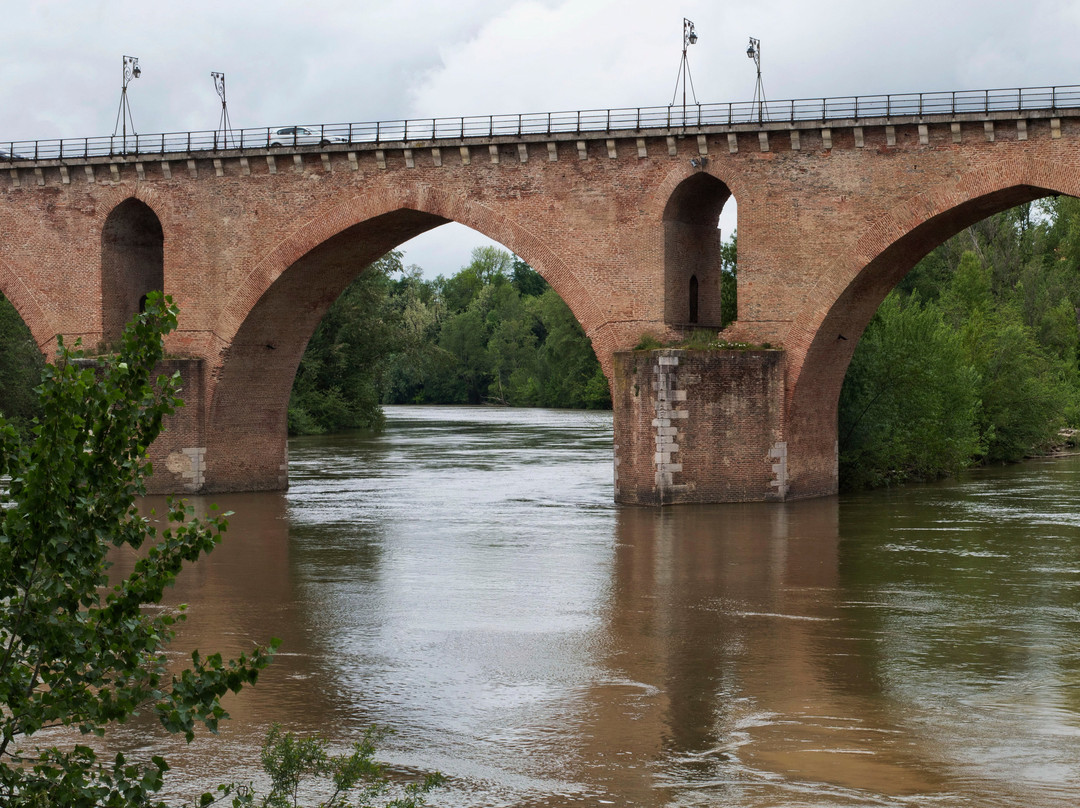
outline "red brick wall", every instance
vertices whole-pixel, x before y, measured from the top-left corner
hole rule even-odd
[[[615,416],[615,493],[618,502],[653,505],[785,499],[786,492],[785,454],[782,438],[782,403],[784,384],[784,356],[782,351],[697,351],[664,349],[615,353],[612,387]]]
[[[757,411],[780,422],[787,448],[788,498],[835,491],[835,403],[852,350],[879,301],[920,256],[968,223],[1017,202],[1054,192],[1080,196],[1080,120],[1075,114],[1031,112],[1022,127],[1006,114],[894,124],[881,120],[802,128],[796,141],[784,125],[719,127],[686,133],[625,133],[473,141],[463,156],[458,143],[339,147],[297,155],[260,152],[161,160],[126,158],[56,161],[0,171],[0,290],[12,300],[45,351],[58,332],[96,346],[102,335],[102,231],[106,218],[124,199],[139,198],[162,223],[164,288],[181,307],[180,329],[169,337],[170,354],[200,360],[198,439],[189,448],[205,447],[207,489],[270,488],[283,486],[285,405],[295,368],[313,328],[332,299],[369,259],[446,220],[460,221],[507,246],[539,270],[581,320],[610,379],[614,352],[632,347],[644,331],[671,338],[671,290],[665,293],[665,211],[682,183],[703,171],[730,190],[739,203],[739,320],[725,337],[784,347],[784,390],[779,402],[757,402]],[[765,497],[756,482],[747,496]]]

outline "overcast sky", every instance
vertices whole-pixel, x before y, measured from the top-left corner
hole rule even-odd
[[[767,98],[780,99],[946,90],[1080,84],[1080,0],[915,0],[889,4],[850,0],[686,0],[677,4],[650,0],[307,0],[151,0],[123,2],[112,0],[6,0],[0,13],[0,140],[109,135],[116,121],[124,55],[138,56],[143,74],[128,87],[133,119],[139,133],[215,129],[221,109],[209,72],[226,73],[229,114],[234,127],[667,105],[671,102],[681,57],[683,16],[694,21],[699,40],[688,52],[694,87],[702,103],[751,100],[755,67],[745,54],[749,35],[761,39],[763,80]],[[429,275],[450,274],[467,262],[471,246],[488,242],[462,227],[445,226],[405,246],[406,263],[419,263]]]

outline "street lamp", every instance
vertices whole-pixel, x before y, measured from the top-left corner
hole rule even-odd
[[[687,52],[689,46],[697,43],[698,39],[694,23],[687,18],[683,19],[682,58],[673,96],[669,107],[674,106],[675,100],[678,95],[680,83],[682,87],[682,113],[683,123],[685,127],[686,113],[686,91],[689,84],[694,103],[698,103],[694,89],[688,63]]]
[[[231,123],[228,115],[225,86],[225,74],[222,72],[211,72],[217,93],[221,99],[222,109],[217,128],[215,131],[215,149],[218,131],[222,132],[222,140],[225,147],[228,148],[228,140],[231,134]]]
[[[127,125],[130,120],[133,134],[136,133],[130,111],[127,93],[128,84],[134,78],[138,78],[142,75],[138,57],[123,55],[123,72],[121,97],[116,124],[114,128],[114,137],[117,133],[117,129],[122,129],[123,147],[126,152],[126,139]]]
[[[763,108],[766,108],[765,99],[761,75],[761,44],[759,39],[749,37],[749,45],[746,52],[748,57],[754,60],[756,68],[756,85],[753,103],[757,107],[758,121],[760,124],[763,120]]]

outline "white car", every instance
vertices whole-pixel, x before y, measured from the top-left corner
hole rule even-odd
[[[24,155],[19,154],[10,152],[4,149],[0,149],[0,161],[9,161],[15,159],[26,159]]]
[[[344,143],[348,142],[347,138],[339,136],[325,135],[316,130],[299,126],[290,126],[271,130],[268,137],[268,146],[273,147],[281,146],[314,145],[323,146],[334,143]]]

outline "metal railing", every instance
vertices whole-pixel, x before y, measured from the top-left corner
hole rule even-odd
[[[1051,87],[961,91],[709,104],[422,119],[381,122],[329,124],[208,131],[43,140],[0,141],[0,165],[22,161],[84,159],[93,157],[188,154],[244,149],[289,148],[343,144],[398,145],[403,143],[478,138],[566,135],[613,131],[678,129],[746,124],[825,123],[831,120],[877,118],[892,119],[944,115],[1001,113],[1080,108],[1080,85]],[[290,134],[282,134],[283,129],[295,130]]]

